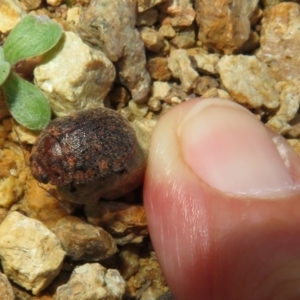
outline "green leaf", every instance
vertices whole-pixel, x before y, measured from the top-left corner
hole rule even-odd
[[[9,63],[5,61],[0,61],[0,85],[4,84],[3,83],[7,78],[10,72],[10,68],[11,68]]]
[[[15,72],[11,72],[9,76],[2,86],[3,93],[10,112],[16,121],[26,127],[32,130],[41,130],[45,128],[50,121],[51,117],[51,111],[50,106],[47,100],[42,92],[35,86],[18,76]]]
[[[4,81],[5,81],[9,74],[11,68],[9,63],[5,61],[5,59],[3,49],[4,48],[0,47],[0,87]]]
[[[56,45],[62,35],[62,27],[58,24],[51,20],[45,15],[35,16],[27,15],[20,21],[10,33],[8,37],[3,46],[5,57],[9,63],[14,64],[19,61],[33,57],[38,56],[46,52]]]
[[[5,59],[4,52],[2,47],[0,47],[0,61],[4,61]]]

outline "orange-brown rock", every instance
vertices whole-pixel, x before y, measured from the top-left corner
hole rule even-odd
[[[94,204],[90,204],[85,206],[85,213],[88,219],[89,223],[100,226],[109,232],[115,239],[118,244],[123,245],[129,243],[140,243],[144,237],[148,235],[147,223],[145,214],[144,207],[139,205],[129,205],[119,202],[113,202],[101,201]]]
[[[172,76],[172,74],[168,67],[168,59],[164,57],[155,57],[151,59],[150,59],[147,64],[147,68],[149,72],[151,77],[156,80],[162,81],[166,81],[170,79]]]
[[[14,300],[15,298],[12,288],[12,287],[5,274],[0,273],[0,291],[1,299],[4,300]]]
[[[248,1],[240,0],[217,0],[212,4],[212,0],[195,0],[196,14],[196,20],[199,26],[198,38],[204,45],[210,49],[227,54],[231,54],[236,50],[243,46],[250,36],[251,26],[250,22],[251,16],[257,6],[258,0],[252,0]]]

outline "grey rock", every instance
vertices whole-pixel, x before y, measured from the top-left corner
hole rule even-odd
[[[108,299],[113,300],[117,300],[122,299],[122,297],[125,292],[125,282],[117,270],[111,269],[106,269],[99,264],[95,263],[91,264],[85,264],[81,266],[76,267],[73,272],[70,279],[67,284],[63,285],[58,288],[56,293],[55,300],[79,300],[106,300]]]
[[[113,239],[110,234],[101,228],[91,225],[76,217],[71,216],[67,216],[62,218],[57,222],[55,227],[51,229],[57,236],[60,240],[63,248],[66,252],[67,256],[76,261],[80,260],[87,261],[98,261],[103,260],[111,256],[117,252],[117,248],[115,243]]]
[[[111,61],[115,62],[118,72],[120,82],[130,90],[133,100],[138,101],[145,101],[150,89],[150,76],[146,68],[146,60],[144,46],[139,34],[135,28],[136,20],[136,8],[135,1],[127,0],[122,1],[122,6],[118,0],[91,0],[90,4],[86,11],[81,14],[79,21],[77,25],[79,35],[87,42],[93,45],[103,51]]]

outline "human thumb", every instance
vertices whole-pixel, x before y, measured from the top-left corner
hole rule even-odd
[[[152,242],[164,274],[172,292],[176,299],[252,299],[300,299],[300,159],[283,138],[271,132],[255,117],[246,109],[232,101],[220,99],[193,99],[175,107],[163,116],[154,130],[145,181],[144,194],[145,206]]]

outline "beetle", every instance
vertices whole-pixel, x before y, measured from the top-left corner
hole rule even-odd
[[[64,117],[60,117],[52,120],[46,128],[40,135],[33,146],[30,159],[30,168],[35,179],[42,183],[50,183],[58,186],[83,184],[100,179],[105,179],[116,174],[121,174],[126,172],[126,167],[134,158],[138,148],[135,132],[128,121],[117,112],[107,108],[96,108],[83,110]]]

